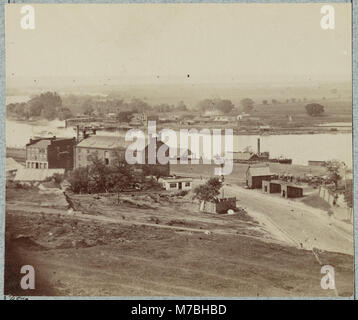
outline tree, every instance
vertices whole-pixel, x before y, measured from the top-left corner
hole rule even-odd
[[[217,202],[218,200],[218,195],[220,194],[220,190],[222,186],[222,182],[217,178],[211,178],[204,184],[199,186],[194,189],[194,198],[195,198],[201,201]]]
[[[56,118],[57,114],[56,109],[49,107],[47,108],[43,108],[41,112],[41,117],[48,120],[52,120]]]
[[[324,111],[324,106],[321,105],[317,103],[310,103],[312,104],[307,104],[305,107],[307,113],[311,116],[316,116],[321,115]]]
[[[267,106],[268,102],[267,100],[263,100],[262,102],[265,106],[266,104]]]
[[[335,185],[336,190],[337,189],[338,183],[342,178],[342,174],[343,164],[341,161],[337,160],[329,160],[331,161],[326,161],[324,164],[324,166],[327,170],[329,178]]]
[[[117,149],[113,151],[113,156],[111,166],[111,173],[114,173],[119,179],[116,183],[116,188],[122,189],[127,187],[132,187],[137,181],[134,170],[134,166],[127,163],[126,159],[125,161],[125,156],[122,150],[118,149]]]
[[[82,107],[84,111],[82,112],[86,115],[92,116],[91,115],[93,114],[94,110],[94,108],[91,102],[92,101],[87,101],[83,103]]]
[[[231,100],[225,99],[217,99],[214,101],[215,107],[216,109],[221,112],[226,114],[231,112],[233,110],[234,106]]]
[[[150,111],[152,108],[149,104],[142,100],[137,98],[133,98],[128,105],[129,105],[130,109],[133,111],[137,112],[141,112]]]
[[[70,190],[75,193],[88,193],[89,191],[89,168],[87,167],[79,167],[72,171],[72,172],[69,176],[68,180],[70,185]]]
[[[6,106],[6,111],[9,116],[11,114],[20,117],[28,116],[28,107],[27,103],[23,102],[19,103],[11,103]]]
[[[199,101],[199,103],[197,105],[197,109],[198,109],[202,112],[209,111],[213,111],[215,108],[215,104],[213,99],[206,99]]]
[[[72,113],[69,108],[65,107],[62,107],[58,112],[58,118],[61,120],[65,120],[71,118],[73,116]]]
[[[60,96],[55,92],[45,92],[32,98],[28,103],[29,107],[29,115],[32,116],[40,116],[40,115],[49,120],[56,118],[57,112],[62,106],[62,101]]]
[[[164,104],[160,104],[155,107],[156,111],[160,112],[161,113],[165,113],[170,112],[173,108],[169,104],[163,103]]]
[[[218,111],[225,114],[229,113],[233,110],[234,106],[231,100],[227,99],[224,99],[216,98],[214,99],[205,99],[198,102],[197,109],[198,109],[203,112],[210,111]]]
[[[90,156],[92,163],[89,167],[89,174],[91,185],[90,184],[91,192],[99,193],[108,192],[110,188],[108,180],[110,171],[108,166],[104,163],[105,162],[96,155],[98,154],[95,154]]]
[[[218,191],[221,189],[222,185],[222,183],[220,179],[215,177],[216,178],[210,178],[207,182],[208,185],[212,188]]]
[[[183,101],[179,101],[179,102],[176,107],[176,110],[179,111],[187,111],[187,107]]]
[[[17,103],[15,106],[15,111],[16,115],[20,116],[21,117],[25,115],[26,108],[26,104],[24,103]]]
[[[42,111],[44,108],[44,106],[42,102],[38,100],[30,100],[30,102],[28,102],[29,106],[29,110],[30,116],[40,116]]]
[[[249,112],[252,111],[252,110],[254,106],[254,102],[253,100],[249,98],[244,98],[246,99],[241,100],[241,104],[243,108],[243,109],[245,112]]]
[[[132,187],[135,183],[135,179],[133,171],[132,166],[128,165],[125,161],[119,160],[115,165],[111,167],[109,173],[106,178],[106,186],[108,190],[117,193],[117,202],[119,205],[120,199],[120,193],[127,189]]]
[[[124,156],[123,151],[119,150],[116,150],[112,152],[111,163],[107,164],[101,159],[98,158],[97,154],[90,155],[91,161],[92,162],[89,166],[77,168],[69,175],[70,189],[75,193],[99,193],[116,192],[119,200],[119,193],[126,189],[133,187],[137,181],[134,172],[134,167],[126,162]]]
[[[117,117],[119,122],[130,122],[133,117],[133,112],[131,111],[122,111],[118,113]]]

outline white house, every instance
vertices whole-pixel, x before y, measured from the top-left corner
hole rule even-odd
[[[170,191],[171,190],[191,190],[192,188],[193,179],[188,177],[164,177],[166,178],[161,178],[157,181],[162,184],[163,188]]]

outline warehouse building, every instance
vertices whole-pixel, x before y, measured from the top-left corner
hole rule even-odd
[[[246,185],[251,189],[261,189],[263,181],[268,181],[272,179],[273,175],[270,170],[269,166],[249,166],[246,172]]]

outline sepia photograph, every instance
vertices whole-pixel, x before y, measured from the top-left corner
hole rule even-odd
[[[352,95],[352,3],[163,3],[41,4],[29,3],[5,3],[5,30],[6,138],[5,209],[5,228],[4,295],[8,297],[35,297],[235,298],[353,298],[355,289],[354,258]],[[137,315],[147,313],[138,305]]]

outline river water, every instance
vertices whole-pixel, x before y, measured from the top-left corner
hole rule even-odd
[[[345,162],[348,167],[352,167],[352,133],[327,133],[325,134],[301,134],[261,136],[261,152],[265,151],[269,151],[272,158],[282,156],[293,159],[293,164],[307,165],[308,160],[324,160],[337,159]],[[62,137],[75,137],[76,135],[74,128],[64,128],[64,122],[57,120],[49,122],[46,121],[33,123],[17,122],[18,121],[6,120],[6,147],[24,147],[29,141],[29,137],[42,135]],[[257,152],[257,135],[238,135],[234,137],[234,151],[241,150],[251,145],[253,151]],[[98,131],[96,135],[124,136],[124,131],[118,132]]]

